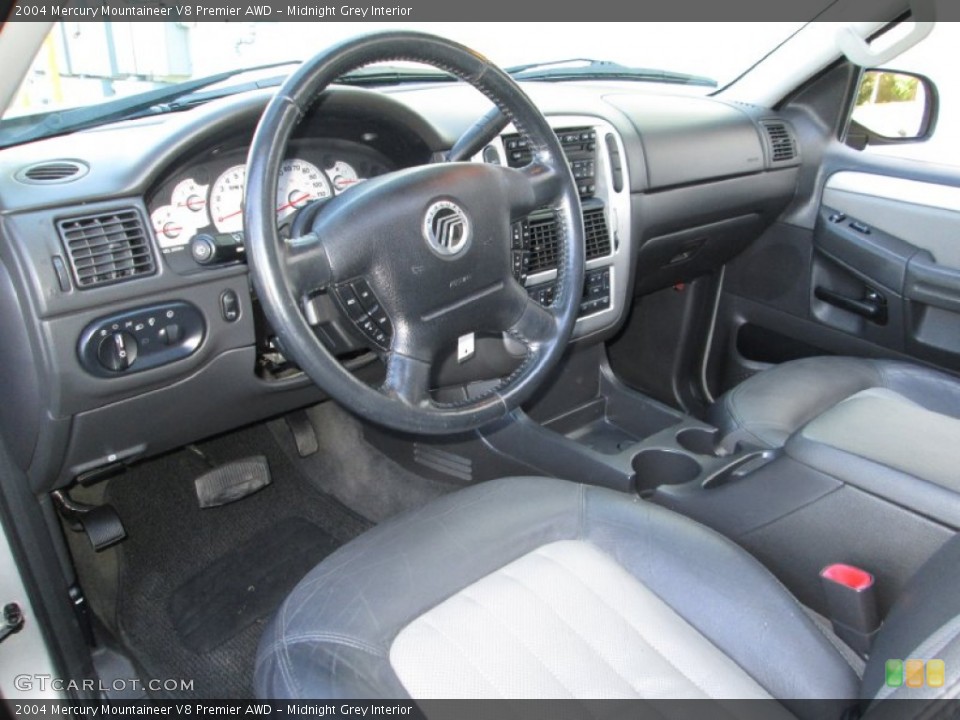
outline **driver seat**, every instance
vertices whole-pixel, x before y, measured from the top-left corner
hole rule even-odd
[[[943,658],[947,668],[960,668],[960,596],[956,570],[960,545],[951,541],[922,571],[887,619],[861,681],[847,649],[815,624],[794,597],[755,559],[728,540],[693,521],[629,495],[601,488],[542,478],[511,478],[484,483],[446,496],[374,528],[325,559],[299,583],[270,622],[261,641],[255,668],[255,692],[262,698],[776,698],[785,716],[836,717],[862,698],[905,694],[885,687],[884,663],[887,658]],[[909,689],[911,699],[956,692],[949,678],[943,689]],[[837,707],[798,702],[804,699],[832,699]]]

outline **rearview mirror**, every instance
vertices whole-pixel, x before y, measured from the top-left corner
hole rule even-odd
[[[919,141],[928,138],[934,130],[938,108],[938,94],[932,81],[922,75],[883,69],[871,69],[864,71],[854,103],[847,140],[848,144],[861,149],[867,145],[878,145]]]

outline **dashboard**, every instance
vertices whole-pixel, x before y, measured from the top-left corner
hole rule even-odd
[[[244,252],[243,202],[246,158],[256,123],[273,91],[261,89],[215,100],[183,112],[113,124],[0,151],[0,208],[0,363],[18,370],[0,377],[0,424],[15,457],[38,491],[109,472],[123,464],[321,400],[324,394],[285,358],[252,290]],[[712,99],[636,94],[601,83],[560,86],[532,83],[526,87],[559,136],[581,197],[587,242],[586,275],[574,337],[578,343],[600,343],[618,332],[637,296],[714,270],[742,249],[779,215],[796,191],[800,148],[788,122],[769,109],[736,106]],[[310,110],[289,144],[273,200],[281,236],[331,198],[384,173],[437,161],[488,108],[486,99],[461,83],[373,90],[334,88]],[[302,310],[320,339],[365,381],[378,383],[389,344],[365,307],[352,314],[336,293],[304,298]],[[551,304],[557,275],[557,227],[551,211],[545,207],[511,226],[512,273],[538,303]],[[478,338],[476,356],[468,363],[439,363],[435,388],[467,386],[478,378],[505,376],[522,360],[507,338]],[[508,126],[471,160],[520,167],[530,158],[524,138]]]

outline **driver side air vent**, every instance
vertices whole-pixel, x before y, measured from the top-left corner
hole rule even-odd
[[[52,184],[68,182],[78,179],[87,173],[90,168],[84,163],[73,160],[59,160],[32,164],[19,170],[15,176],[18,181],[30,184]]]
[[[761,123],[766,133],[771,163],[781,163],[796,159],[798,153],[796,140],[786,123],[777,121],[765,121]]]
[[[136,209],[131,208],[109,213],[77,217],[58,221],[57,228],[68,256],[78,288],[83,289],[130,280],[138,276],[155,274],[156,270],[154,255],[140,214]]]

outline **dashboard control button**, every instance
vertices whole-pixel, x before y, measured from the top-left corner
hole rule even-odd
[[[170,324],[160,329],[158,335],[159,339],[166,345],[175,345],[179,343],[183,336],[182,328],[176,324]]]
[[[190,242],[190,252],[195,261],[201,265],[205,265],[213,262],[216,250],[216,246],[213,239],[210,235],[202,234],[194,237]]]
[[[238,232],[213,235],[204,233],[194,236],[190,241],[189,246],[191,255],[196,263],[206,266],[210,265],[231,263],[240,260],[245,249],[243,233]]]
[[[126,371],[136,360],[138,352],[138,347],[136,338],[128,332],[119,331],[109,334],[101,340],[97,355],[99,362],[105,369],[115,372]]]
[[[353,289],[362,307],[367,314],[373,314],[379,310],[378,303],[376,298],[369,286],[365,280],[359,280],[352,284]]]
[[[97,377],[110,378],[121,374],[142,372],[180,360],[194,353],[202,342],[206,328],[204,317],[198,308],[184,301],[173,301],[131,309],[114,315],[98,318],[86,326],[78,341],[78,359],[86,371]]]
[[[220,300],[222,317],[227,322],[234,322],[240,318],[240,305],[238,296],[234,290],[228,289],[221,294]]]
[[[341,303],[348,317],[354,321],[359,321],[364,318],[366,314],[353,288],[347,285],[337,288],[337,293]]]

